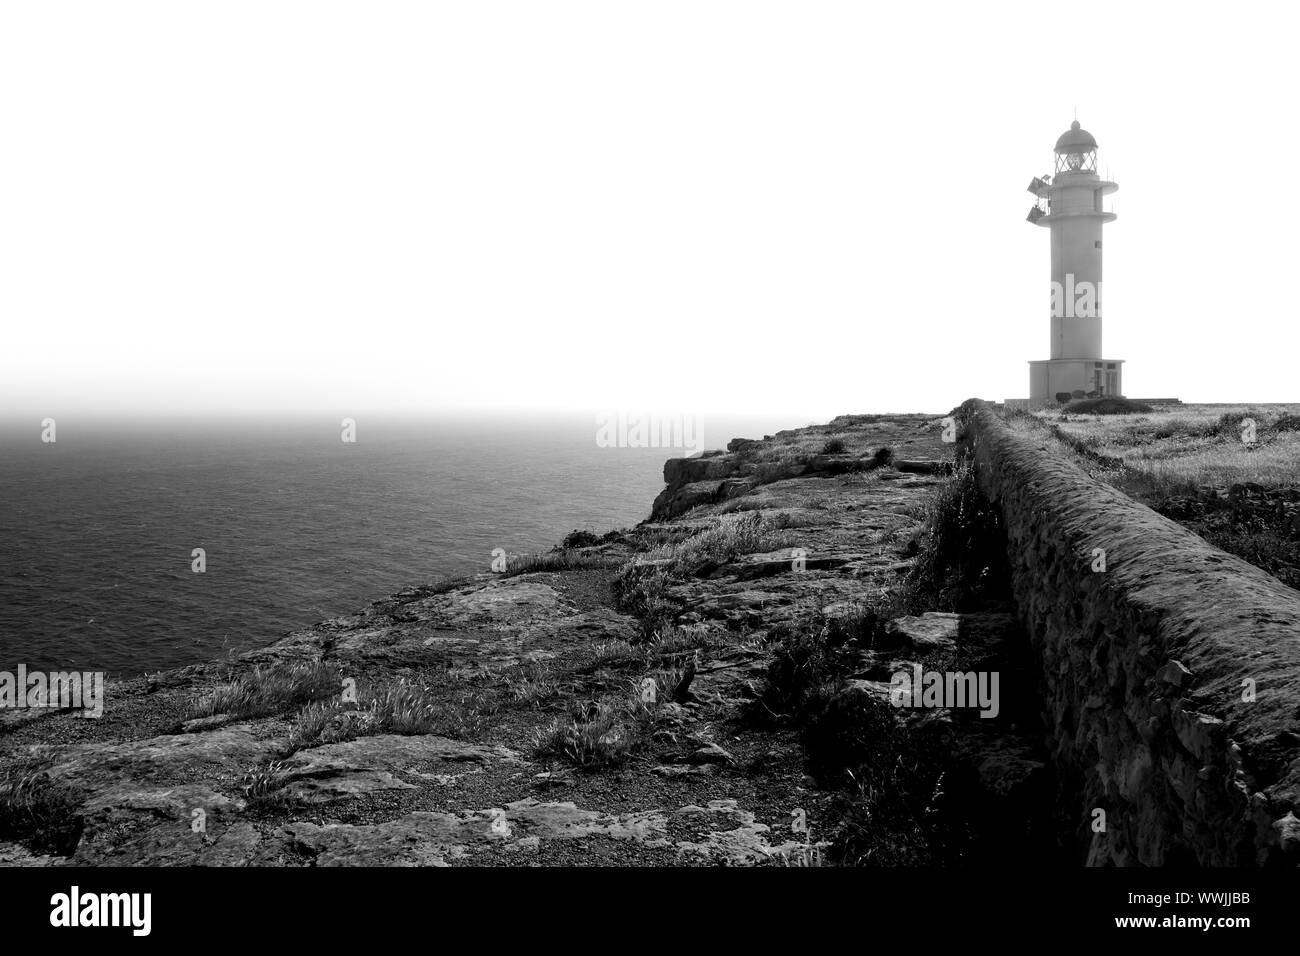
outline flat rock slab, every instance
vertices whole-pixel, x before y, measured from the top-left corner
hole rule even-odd
[[[415,789],[415,784],[404,782],[397,774],[445,785],[470,772],[476,772],[493,760],[516,760],[519,756],[509,749],[472,744],[435,736],[378,735],[301,751],[277,765],[273,778],[278,789],[296,802],[308,804],[321,803],[381,790]]]
[[[276,835],[321,866],[427,865],[442,866],[490,848],[535,851],[540,841],[581,839],[596,836],[644,842],[661,839],[666,827],[666,816],[656,811],[618,815],[582,810],[572,803],[543,803],[530,798],[510,803],[504,807],[462,811],[458,813],[417,811],[393,821],[372,825],[319,825],[303,822],[287,824]]]
[[[39,745],[28,749],[32,757],[50,759],[50,779],[66,782],[91,797],[113,791],[153,790],[170,782],[240,772],[274,757],[286,742],[282,739],[258,738],[245,722],[202,733],[167,735],[114,744]]]
[[[956,613],[928,612],[918,616],[907,616],[892,620],[886,625],[886,638],[896,646],[907,646],[920,653],[952,651],[956,649],[961,628],[962,615]]]
[[[750,866],[800,851],[805,845],[794,841],[770,842],[771,829],[730,799],[712,800],[705,806],[688,805],[671,814],[656,810],[611,815],[581,808],[570,802],[543,802],[528,798],[497,808],[451,812],[416,811],[396,820],[372,825],[288,823],[274,833],[285,849],[320,866],[426,865],[445,866],[457,861],[471,861],[475,854],[493,851],[534,853],[547,842],[603,838],[634,842],[658,849],[675,849],[680,856],[701,858],[718,865]],[[706,834],[695,840],[671,841],[667,836],[670,816],[704,825]]]
[[[735,799],[710,800],[705,807],[690,805],[679,810],[674,816],[704,821],[712,830],[704,837],[696,841],[680,841],[676,845],[680,853],[689,856],[702,856],[715,864],[735,866],[749,866],[767,862],[775,857],[790,855],[802,849],[804,845],[793,841],[773,845],[768,838],[772,828],[757,822],[754,813],[739,809]]]

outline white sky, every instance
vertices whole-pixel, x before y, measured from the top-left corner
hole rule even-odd
[[[1207,401],[1299,401],[1300,316],[1289,286],[1300,251],[1300,187],[1286,164],[1300,161],[1295,4],[947,4],[692,2],[55,2],[0,6],[0,407],[11,412],[208,412],[532,407],[806,413],[947,409],[965,398],[1027,396],[1027,360],[1048,357],[1048,231],[1027,224],[1029,178],[1051,169],[1052,145],[1074,116],[1100,141],[1100,163],[1120,185],[1106,237],[1106,357],[1126,359],[1126,393]]]

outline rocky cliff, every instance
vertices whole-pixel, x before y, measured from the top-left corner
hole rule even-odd
[[[1002,431],[989,410],[968,403],[964,446],[936,415],[849,416],[668,463],[650,519],[633,529],[574,533],[548,554],[510,557],[505,567],[419,585],[236,658],[108,684],[102,719],[44,710],[0,713],[0,862],[25,865],[156,864],[319,866],[366,864],[468,865],[1057,864],[1277,861],[1295,853],[1296,662],[1294,593]],[[1086,572],[1092,547],[1111,555],[1106,575]],[[1259,692],[1249,707],[1233,700],[1246,676]],[[1104,837],[1090,828],[1095,807],[1106,811]],[[961,446],[978,466],[958,463]]]
[[[45,711],[8,712],[0,742],[8,768],[0,792],[0,856],[9,863],[57,865],[137,863],[238,865],[475,864],[622,862],[645,864],[808,862],[825,847],[839,796],[809,777],[797,726],[785,719],[754,721],[745,717],[788,634],[867,605],[896,584],[915,561],[924,500],[944,479],[933,474],[952,456],[935,419],[924,416],[859,416],[758,440],[733,442],[729,451],[667,464],[668,487],[643,525],[603,535],[578,534],[550,555],[511,559],[506,571],[418,585],[344,618],[323,622],[237,658],[108,684],[106,711],[99,720]],[[863,650],[849,668],[860,675],[858,692],[878,696],[893,657],[954,644],[958,628],[951,617],[900,626],[888,651]],[[910,472],[896,469],[889,459],[928,461]]]

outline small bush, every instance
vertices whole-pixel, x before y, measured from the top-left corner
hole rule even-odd
[[[842,687],[823,685],[809,702],[809,718],[801,734],[810,772],[824,785],[842,785],[855,780],[879,785],[892,780],[896,768],[909,749],[906,732],[891,707],[863,693],[845,693]]]
[[[642,640],[648,640],[663,626],[669,623],[676,612],[676,606],[667,599],[668,572],[664,566],[633,561],[626,564],[614,581],[614,590],[617,607],[639,619]]]
[[[595,546],[602,540],[592,532],[585,530],[574,530],[565,536],[561,543],[561,548],[565,550]]]
[[[24,842],[37,852],[68,856],[74,852],[81,836],[84,823],[79,812],[81,797],[76,789],[51,777],[47,769],[28,761],[6,768],[0,780],[0,839]]]
[[[841,454],[845,452],[846,448],[845,442],[839,438],[832,438],[825,443],[822,448],[822,454]]]
[[[814,620],[797,622],[776,648],[763,678],[756,689],[755,697],[744,705],[741,716],[748,722],[759,727],[801,723],[811,703],[826,685],[836,683],[844,672],[838,649],[829,639],[825,627]]]
[[[1124,398],[1114,397],[1089,398],[1078,398],[1071,401],[1063,407],[1063,412],[1070,414],[1087,414],[1104,415],[1127,414],[1146,414],[1154,412],[1150,405]]]
[[[852,796],[842,795],[835,801],[832,818],[835,822],[830,834],[830,847],[827,856],[832,863],[845,866],[914,867],[935,865],[934,859],[925,830],[909,803],[897,788],[862,785]]]

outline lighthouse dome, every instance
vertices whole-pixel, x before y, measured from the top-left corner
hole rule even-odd
[[[1055,153],[1080,153],[1097,149],[1097,144],[1093,135],[1081,128],[1077,120],[1071,124],[1071,128],[1059,137],[1055,146]]]

